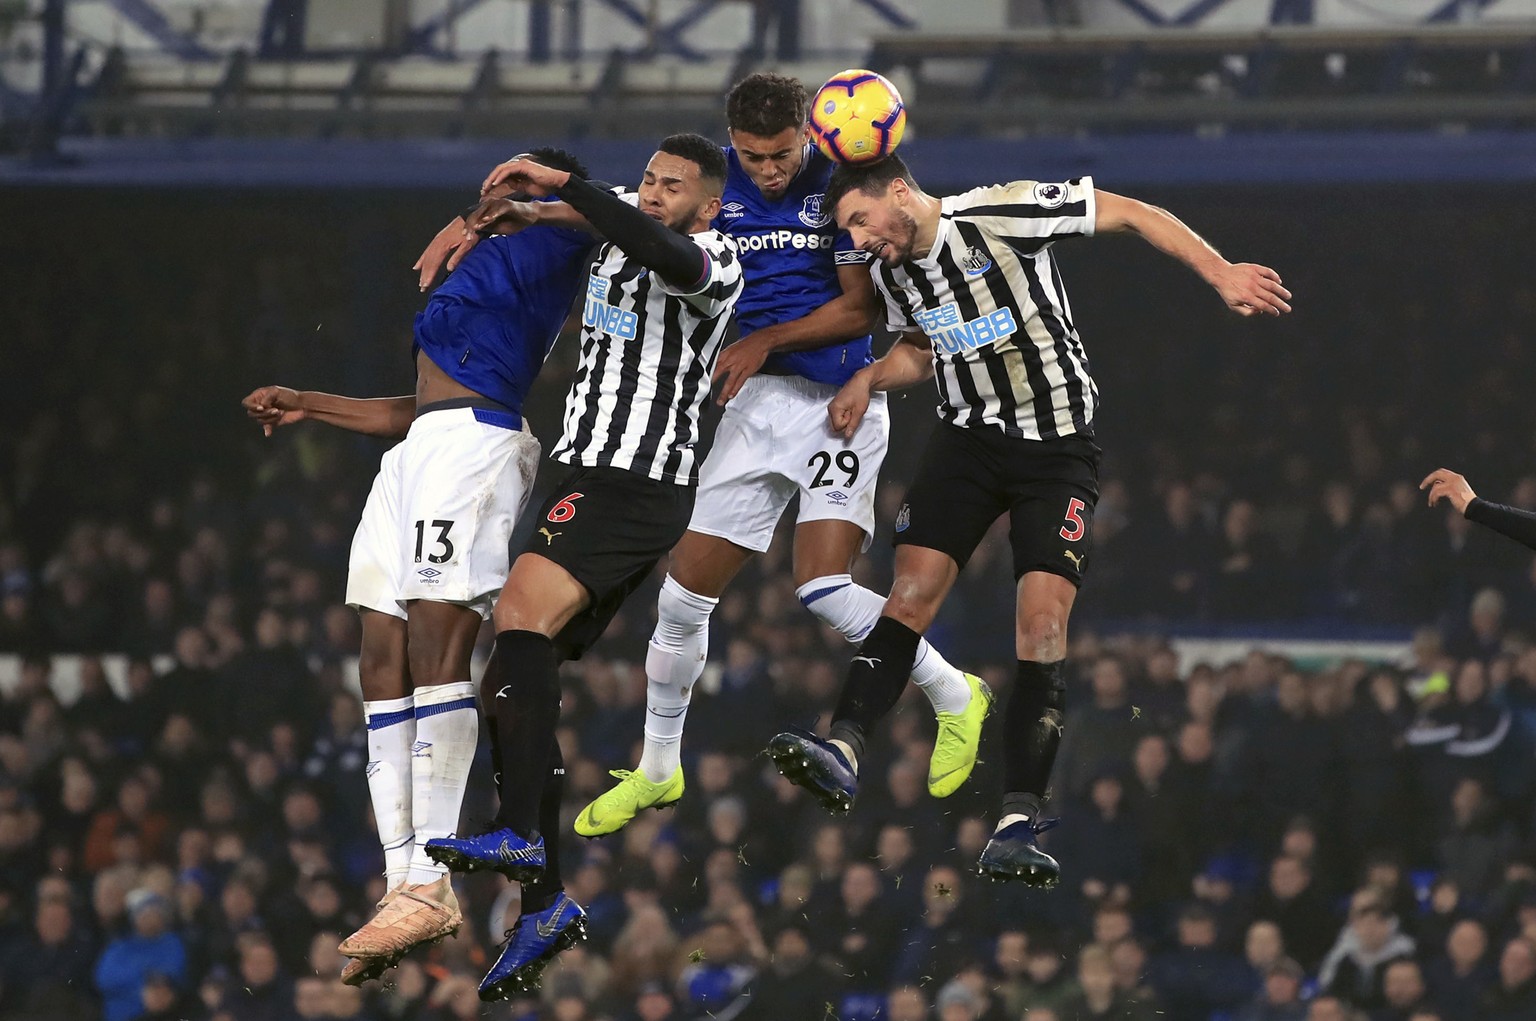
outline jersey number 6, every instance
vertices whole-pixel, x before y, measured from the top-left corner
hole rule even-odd
[[[546,515],[546,519],[553,523],[563,523],[572,519],[576,513],[575,501],[581,499],[583,494],[577,492],[569,495],[557,502]]]

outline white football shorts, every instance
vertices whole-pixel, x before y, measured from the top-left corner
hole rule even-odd
[[[890,438],[886,394],[874,394],[866,414],[851,441],[831,431],[827,407],[840,388],[796,377],[759,374],[749,379],[723,413],[710,451],[703,464],[690,530],[720,537],[752,551],[766,551],[786,506],[798,492],[800,498],[797,523],[829,519],[852,521],[865,532],[866,549],[874,532],[876,486]]]
[[[541,452],[539,443],[517,416],[492,408],[433,405],[419,412],[406,438],[384,454],[351,546],[346,597],[348,606],[406,617],[406,604],[417,599],[466,605],[488,619],[509,572],[509,541],[516,522],[531,496]]]

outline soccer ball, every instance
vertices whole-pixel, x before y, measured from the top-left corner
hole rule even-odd
[[[833,76],[819,89],[811,103],[808,123],[811,134],[819,149],[833,161],[846,164],[861,164],[876,161],[892,154],[901,142],[906,124],[905,106],[898,91],[888,79],[870,70],[850,69]]]

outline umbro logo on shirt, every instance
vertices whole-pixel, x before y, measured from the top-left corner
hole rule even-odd
[[[739,218],[745,215],[745,208],[743,204],[736,202],[732,202],[721,205],[721,211],[724,219],[734,219]]]

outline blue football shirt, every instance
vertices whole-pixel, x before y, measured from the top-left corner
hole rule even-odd
[[[530,227],[514,235],[495,235],[482,239],[437,289],[415,321],[415,344],[450,378],[500,404],[519,412],[581,289],[597,239],[582,231],[545,225]]]
[[[741,165],[733,147],[727,147],[728,174],[715,227],[736,240],[745,278],[745,288],[734,313],[743,336],[768,326],[799,319],[842,294],[837,265],[867,265],[869,256],[854,247],[848,234],[836,228],[822,202],[834,165],[812,145],[807,144],[802,167],[783,197],[775,201],[765,197]],[[873,360],[869,335],[815,350],[775,353],[765,362],[764,370],[839,386]]]

